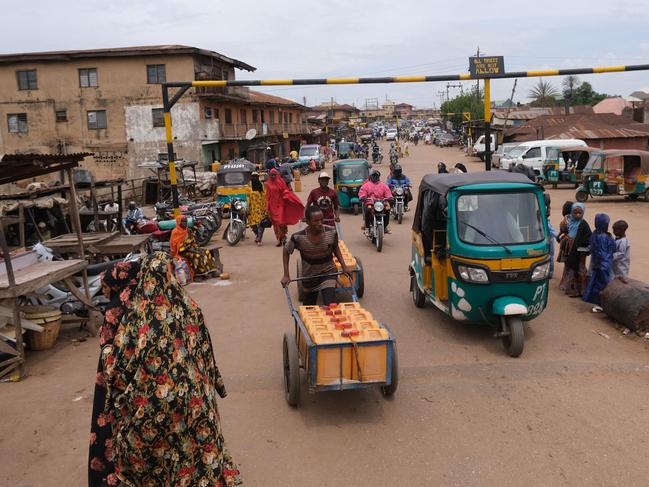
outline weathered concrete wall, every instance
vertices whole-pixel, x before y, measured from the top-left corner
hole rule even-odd
[[[57,153],[63,150],[68,153],[85,151],[94,153],[95,157],[88,157],[82,166],[93,170],[97,178],[127,177],[129,170],[128,147],[125,126],[125,106],[136,103],[161,103],[161,89],[159,84],[147,84],[146,64],[165,64],[167,79],[194,79],[194,64],[192,55],[150,56],[85,59],[51,62],[24,62],[0,65],[0,152],[8,153],[19,152]],[[26,113],[28,120],[28,134],[8,134],[7,117],[11,113]],[[18,90],[16,71],[36,69],[38,87],[34,90]],[[88,110],[106,110],[107,129],[88,129],[87,114]],[[98,87],[80,87],[78,70],[84,68],[97,68]],[[56,110],[67,110],[67,121],[56,122]]]
[[[167,153],[165,127],[153,127],[153,120],[152,109],[163,107],[159,105],[130,105],[125,108],[125,116],[126,138],[128,142],[129,177],[141,177],[151,172],[137,167],[140,162],[157,161],[160,153]],[[201,118],[199,102],[177,103],[171,111],[174,141],[174,149],[178,159],[182,159],[203,162],[202,146],[203,142],[217,141],[219,137],[219,126],[217,120]]]

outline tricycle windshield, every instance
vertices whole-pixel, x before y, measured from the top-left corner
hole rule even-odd
[[[600,153],[596,153],[591,155],[584,169],[585,171],[592,170],[600,170],[603,166],[604,154]]]
[[[317,153],[317,147],[313,146],[311,147],[303,147],[300,149],[299,156],[302,157],[311,157],[316,155]]]
[[[338,179],[342,181],[359,180],[364,180],[368,178],[369,174],[369,170],[367,166],[363,165],[358,165],[354,166],[343,166],[338,169]]]
[[[246,180],[247,173],[239,172],[231,172],[229,173],[224,173],[220,175],[221,177],[219,183],[224,186],[241,186],[247,184]]]
[[[474,245],[504,245],[538,243],[546,238],[537,195],[531,192],[509,192],[505,193],[477,193],[460,195],[457,201],[458,236],[463,242]]]

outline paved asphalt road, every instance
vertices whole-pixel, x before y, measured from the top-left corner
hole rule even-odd
[[[401,227],[393,223],[382,253],[378,254],[360,232],[360,217],[343,216],[344,238],[350,249],[364,261],[367,283],[363,305],[382,321],[390,324],[398,340],[401,381],[394,399],[386,400],[375,390],[310,395],[303,391],[301,408],[292,410],[283,400],[281,335],[292,327],[280,282],[282,257],[270,231],[261,249],[249,238],[236,247],[222,249],[222,259],[233,280],[228,282],[212,281],[191,285],[190,292],[203,308],[213,340],[216,357],[230,395],[219,403],[225,437],[234,458],[240,463],[245,485],[266,487],[398,485],[409,486],[597,486],[637,486],[649,484],[647,456],[649,359],[645,339],[623,336],[605,316],[591,314],[589,305],[558,293],[558,279],[552,280],[549,309],[526,328],[526,347],[522,358],[510,359],[487,329],[455,323],[430,307],[415,309],[409,296],[407,267],[410,257],[410,226],[413,215],[408,213]],[[98,349],[95,338],[81,343],[71,341],[83,333],[68,329],[52,351],[28,354],[27,368],[31,376],[17,384],[0,384],[0,486],[86,486],[87,441]],[[588,204],[587,219],[602,211],[629,221],[632,246],[632,276],[649,282],[649,203],[610,199]],[[419,145],[403,163],[406,173],[416,182],[440,160],[465,163],[469,160],[457,148],[441,149]],[[552,189],[554,223],[558,225],[561,203],[573,196],[573,191]],[[301,198],[316,184],[314,176],[307,176]],[[480,162],[470,162],[470,171],[480,170]]]

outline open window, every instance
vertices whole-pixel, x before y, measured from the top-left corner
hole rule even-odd
[[[431,190],[422,190],[420,197],[412,228],[421,233],[424,249],[425,263],[430,264],[432,260],[432,251],[436,252],[439,257],[443,256],[446,245],[446,231],[447,225],[446,210],[447,202],[445,196]]]
[[[635,184],[639,175],[641,174],[641,160],[640,156],[636,155],[627,155],[622,159],[624,159],[623,166],[624,176],[625,182]]]

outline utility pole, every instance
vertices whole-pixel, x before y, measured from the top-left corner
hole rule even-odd
[[[504,125],[503,132],[507,129],[508,118],[510,113],[511,107],[512,104],[513,106],[513,99],[515,92],[517,84],[517,77],[513,85],[512,92],[510,98],[510,103],[507,108]]]
[[[447,102],[449,99],[449,88],[460,88],[461,90],[461,94],[463,94],[463,85],[461,84],[453,84],[449,82],[448,82],[446,86],[446,94]]]
[[[438,96],[440,99],[440,107],[445,101],[445,93],[443,90],[439,90],[438,92]]]

